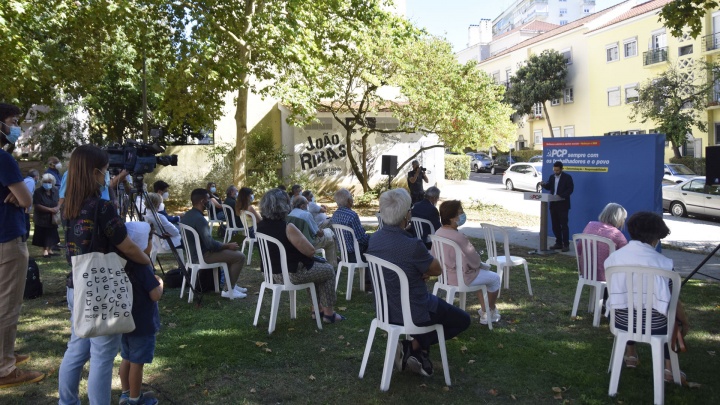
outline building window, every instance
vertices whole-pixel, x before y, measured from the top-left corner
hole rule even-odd
[[[564,127],[564,136],[567,137],[574,137],[574,126],[568,126]]]
[[[609,88],[607,91],[607,98],[608,106],[616,106],[620,105],[620,89],[619,87],[615,87],[613,88]]]
[[[512,71],[509,67],[505,72],[506,76],[506,80],[509,82],[511,77]]]
[[[564,101],[566,104],[575,102],[574,101],[574,99],[573,88],[572,87],[564,89]]]
[[[543,139],[542,133],[542,129],[537,129],[539,130],[534,130],[534,144],[537,145],[542,145],[542,137]]]
[[[559,2],[567,2],[567,0],[559,0]]]
[[[591,8],[583,8],[583,13],[588,14],[591,12],[590,9]]]
[[[552,99],[551,102],[551,106],[559,106],[560,104],[560,99],[558,98],[554,99]]]
[[[500,72],[498,71],[492,74],[493,79],[495,82],[496,83],[500,83]]]
[[[693,45],[691,44],[689,45],[683,46],[678,48],[678,56],[682,56],[689,55],[693,53]]]
[[[543,112],[542,105],[541,103],[535,103],[533,107],[533,115],[538,118],[540,118],[543,116]]]
[[[714,127],[715,131],[715,145],[720,145],[720,125],[719,123],[715,123]]]
[[[559,23],[559,25],[563,26],[564,25],[568,24],[568,21],[566,20],[560,20]]]
[[[560,127],[552,127],[553,137],[560,137],[561,135],[561,131]]]
[[[562,51],[561,52],[565,60],[568,65],[572,64],[572,50],[570,49],[566,49]]]
[[[629,85],[625,85],[625,102],[626,104],[637,103],[639,100],[639,96],[637,88],[637,84],[633,84]]]
[[[611,62],[619,60],[618,43],[615,43],[606,46],[606,62]]]
[[[567,13],[567,8],[560,8],[559,11],[559,16],[562,17],[566,15]]]
[[[623,42],[623,47],[624,57],[626,58],[633,57],[638,55],[637,44],[637,38],[635,37],[636,38],[625,39]]]

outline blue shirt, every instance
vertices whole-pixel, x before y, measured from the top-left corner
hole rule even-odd
[[[125,334],[131,336],[143,336],[154,335],[159,331],[160,326],[158,306],[157,302],[151,300],[149,293],[160,285],[155,277],[152,268],[148,265],[140,265],[131,261],[127,261],[125,269],[132,286],[133,292],[133,301],[132,314],[135,325],[135,330]]]
[[[68,171],[65,171],[60,181],[59,198],[64,199],[67,187],[67,179]],[[107,186],[103,186],[101,189],[101,193],[100,198],[107,201],[110,201],[109,190]]]
[[[26,234],[26,221],[24,208],[3,202],[10,193],[9,185],[23,182],[23,178],[20,172],[18,164],[12,156],[4,150],[0,149],[0,243],[4,243],[15,239]]]
[[[388,261],[400,267],[408,278],[410,307],[413,323],[418,324],[430,321],[429,313],[437,310],[438,300],[436,296],[429,293],[425,281],[421,278],[428,270],[430,265],[434,259],[429,253],[424,243],[397,226],[386,225],[372,235],[367,253]],[[400,284],[397,276],[392,270],[384,270],[384,276],[388,297],[388,307],[390,322],[394,324],[402,324],[403,320],[400,293]]]
[[[352,228],[358,241],[358,242],[362,251],[364,246],[368,246],[368,242],[370,238],[370,235],[366,233],[362,226],[358,215],[352,209],[345,207],[339,207],[334,213],[332,217],[332,223],[342,225]],[[348,233],[344,233],[346,246],[348,247],[348,252],[354,252],[354,247],[352,239]]]
[[[413,205],[411,213],[412,217],[415,217],[428,220],[432,223],[435,231],[437,231],[441,226],[439,213],[436,207],[427,199],[424,199]],[[422,228],[423,230],[421,239],[426,242],[429,242],[428,236],[430,232],[429,226],[423,224]]]

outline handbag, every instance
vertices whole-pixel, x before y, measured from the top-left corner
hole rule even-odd
[[[58,212],[51,214],[51,221],[53,225],[61,225],[62,223],[61,211],[59,210]]]
[[[75,335],[82,338],[86,338],[132,332],[136,328],[132,317],[133,293],[130,281],[124,270],[126,261],[116,253],[109,253],[93,252],[93,243],[97,238],[97,207],[95,217],[95,226],[90,246],[90,253],[75,256],[71,257],[74,289],[72,322]]]

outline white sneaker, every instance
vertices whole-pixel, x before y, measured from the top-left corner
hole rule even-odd
[[[222,291],[220,296],[224,298],[238,299],[246,298],[248,296],[244,293],[236,291],[233,291],[233,294],[232,298],[230,296],[229,292],[227,291]]]
[[[247,288],[241,287],[235,284],[234,291],[242,293],[247,293]]]
[[[479,309],[478,312],[480,316],[480,321],[479,319],[480,324],[487,325],[488,321],[488,317],[487,313],[482,311],[482,309]]]
[[[501,316],[498,309],[497,308],[493,310],[491,310],[492,313],[491,318],[493,323],[498,323],[501,318]]]

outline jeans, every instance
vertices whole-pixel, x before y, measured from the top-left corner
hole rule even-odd
[[[86,362],[90,360],[88,383],[88,397],[90,405],[106,405],[110,403],[113,366],[114,360],[119,351],[121,334],[112,335],[89,338],[81,338],[75,335],[72,325],[72,316],[74,303],[73,298],[73,289],[67,287],[67,300],[71,315],[71,336],[58,373],[59,387],[59,405],[80,405],[79,388],[82,370]]]
[[[14,239],[0,244],[0,377],[4,377],[15,371],[15,354],[14,350],[17,330],[17,325],[22,304],[28,265],[28,252],[26,243],[23,237],[18,237]]]
[[[470,316],[464,311],[442,300],[438,300],[437,310],[434,312],[429,312],[430,317],[429,321],[417,324],[417,326],[428,326],[436,324],[442,324],[444,329],[445,340],[448,341],[462,332],[470,326],[471,320]],[[427,350],[430,346],[438,343],[438,339],[437,332],[434,331],[420,335],[413,335],[412,337],[417,340],[423,350]]]

